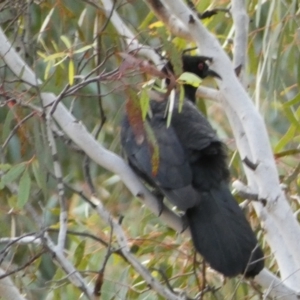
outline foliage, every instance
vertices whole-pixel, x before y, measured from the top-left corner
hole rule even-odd
[[[60,98],[101,144],[111,151],[121,154],[119,143],[120,122],[126,99],[132,92],[146,83],[153,77],[149,69],[143,71],[136,61],[128,62],[119,53],[126,52],[123,41],[106,17],[99,1],[95,6],[86,1],[75,1],[67,0],[21,1],[2,1],[0,14],[3,28],[15,48],[44,82],[39,91],[32,89],[30,93],[24,93],[16,77],[3,64],[0,70],[2,82],[1,88],[0,133],[1,146],[0,157],[1,237],[13,237],[38,232],[48,227],[50,236],[55,240],[58,232],[60,208],[57,186],[58,181],[54,174],[54,162],[47,138],[45,117],[42,112],[38,93],[49,91],[61,96]],[[144,280],[126,261],[118,251],[118,246],[109,226],[103,222],[88,203],[83,199],[82,194],[90,195],[89,182],[91,178],[96,193],[103,201],[105,206],[116,218],[123,217],[122,226],[129,240],[132,253],[151,271],[152,275],[165,285],[170,284],[175,290],[185,290],[192,298],[208,283],[211,288],[202,299],[260,299],[260,289],[238,279],[224,279],[207,268],[204,281],[201,257],[195,258],[191,242],[168,228],[129,193],[118,176],[110,173],[89,160],[79,149],[56,131],[55,136],[59,163],[62,169],[68,215],[68,234],[65,252],[67,257],[91,285],[95,283],[111,247],[114,253],[110,255],[104,269],[104,278],[101,290],[102,299],[162,299],[146,284]],[[299,211],[299,184],[300,96],[297,83],[300,79],[299,48],[300,38],[299,1],[261,1],[249,0],[248,11],[251,20],[249,33],[248,64],[249,92],[258,109],[264,116],[281,176],[295,213]],[[62,269],[53,263],[52,257],[40,246],[14,243],[9,247],[1,242],[1,267],[10,272],[24,265],[22,270],[13,274],[14,282],[29,299],[79,299],[83,293],[71,284]],[[142,42],[163,50],[172,58],[179,57],[182,49],[191,48],[194,44],[172,36],[163,25],[157,21],[144,2],[136,1],[117,1],[116,10]],[[230,165],[233,178],[244,179],[242,168],[228,123],[219,105],[200,99],[198,105],[205,112],[220,136],[228,144]],[[232,19],[227,13],[220,12],[204,22],[208,29],[219,38],[227,52],[231,57]],[[261,229],[254,213],[250,210],[248,216],[268,254]],[[104,73],[108,75],[102,80],[95,80],[76,89],[81,78],[94,78]],[[212,6],[210,1],[194,1],[198,11],[204,11]],[[214,1],[213,7],[229,8],[230,2],[226,0]],[[266,263],[275,273],[277,269],[271,254]],[[142,93],[142,109],[148,108]],[[214,85],[207,80],[205,84]],[[36,256],[35,261],[27,263]]]

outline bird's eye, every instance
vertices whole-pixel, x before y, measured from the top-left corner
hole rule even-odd
[[[202,62],[201,61],[198,65],[198,69],[201,70],[205,69],[204,68],[204,63]]]

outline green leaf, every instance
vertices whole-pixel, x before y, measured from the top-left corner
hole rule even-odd
[[[37,51],[37,53],[41,58],[46,59],[48,56],[44,53],[40,51]]]
[[[292,124],[285,134],[280,140],[275,147],[274,152],[276,153],[282,151],[282,150],[293,138],[296,132],[296,127],[293,125]]]
[[[12,109],[10,110],[9,110],[6,116],[2,129],[2,136],[3,142],[4,142],[6,138],[7,138],[11,131],[11,122],[12,122],[14,118],[14,114]]]
[[[5,185],[10,183],[14,181],[22,174],[25,169],[26,166],[25,163],[20,163],[20,164],[13,166],[7,173],[2,176],[1,182]]]
[[[31,183],[31,181],[28,169],[25,169],[25,170],[20,180],[18,194],[18,200],[17,204],[19,208],[23,208],[23,207],[27,202],[29,198]]]
[[[68,49],[72,47],[72,44],[67,36],[63,35],[60,37],[61,39],[64,43]]]
[[[145,120],[148,112],[150,103],[148,93],[148,89],[142,89],[141,93],[140,94],[140,105],[142,113],[142,117],[144,121]]]
[[[47,170],[50,166],[49,159],[50,156],[49,151],[49,147],[47,147],[45,139],[45,134],[40,133],[43,132],[44,128],[40,121],[34,118],[33,123],[33,133],[34,145],[36,157],[31,164],[32,170],[35,178],[38,185],[42,190],[45,199],[47,199],[50,191],[49,186],[47,183]]]
[[[94,255],[93,253],[87,254],[88,253],[84,253],[84,255],[81,259],[81,260],[78,265],[76,265],[77,268],[83,270],[84,270],[88,267],[89,263],[92,259],[92,258]]]
[[[300,124],[297,116],[297,112],[296,114],[291,107],[287,107],[283,106],[283,108],[284,112],[291,124],[295,126],[299,131],[300,129]]]
[[[49,74],[51,69],[53,66],[53,62],[51,61],[49,61],[46,66],[44,76],[44,80],[47,80],[49,78]]]
[[[120,288],[118,291],[117,297],[115,298],[122,299],[128,299],[127,297],[128,289],[129,291],[129,286],[128,282],[129,274],[130,267],[129,266],[122,270],[122,272],[118,281],[120,284]]]
[[[44,60],[44,62],[53,61],[55,61],[56,59],[60,59],[63,58],[64,59],[69,56],[65,55],[67,54],[63,52],[58,52],[60,53],[55,53],[46,57]]]
[[[298,94],[292,99],[288,101],[283,104],[284,107],[289,107],[293,105],[299,104],[300,102],[300,93]]]
[[[92,48],[93,48],[93,44],[92,44],[85,46],[79,49],[74,51],[73,53],[75,54],[76,52],[76,54],[84,52]]]
[[[147,29],[148,26],[154,18],[154,14],[151,10],[146,17],[144,19],[140,25],[138,29],[140,31]]]
[[[164,87],[160,87],[155,85],[155,87],[154,85],[152,89],[158,92],[162,93],[162,94],[167,92],[167,89]]]
[[[147,28],[150,23],[154,18],[154,13],[151,11],[150,11],[147,16],[146,16],[142,22],[139,26],[139,30],[142,30],[147,29]]]
[[[192,86],[197,88],[202,82],[201,78],[194,74],[189,72],[185,72],[181,74],[177,80],[180,84],[187,84],[192,85]]]
[[[14,193],[14,195],[10,196],[7,200],[9,207],[13,208],[17,208],[17,197]]]
[[[164,27],[165,29],[165,26],[163,22],[161,21],[155,21],[155,22],[151,24],[147,27],[149,27],[149,29],[159,28],[160,27]]]
[[[75,267],[79,267],[78,266],[81,262],[81,261],[83,258],[85,251],[85,247],[86,243],[85,240],[82,240],[78,245],[75,250],[74,256],[75,262]]]
[[[39,163],[37,159],[36,159],[31,163],[31,167],[36,181],[39,188],[43,189],[47,187],[45,186],[46,182],[44,174],[41,169]]]
[[[174,47],[174,44],[166,39],[165,41],[164,39],[164,48],[166,51],[168,55],[169,60],[170,60],[174,70],[174,74],[177,75],[181,74],[182,72],[182,53],[175,48],[177,47]],[[159,28],[157,29],[160,37],[163,36],[161,35],[163,30],[159,30],[161,29]]]
[[[44,32],[45,30],[46,32],[46,27],[47,27],[50,21],[54,11],[56,7],[57,6],[53,6],[52,8],[46,16],[44,16],[43,20],[44,20],[41,27],[40,28],[39,34],[37,38],[38,43],[41,39]]]
[[[184,50],[185,49],[187,44],[185,39],[179,37],[175,37],[172,41],[176,48],[180,50]]]
[[[74,73],[75,71],[74,62],[71,58],[69,61],[69,67],[68,74],[69,80],[69,84],[72,86],[74,82]]]
[[[179,101],[178,111],[181,112],[182,110],[182,109],[184,102],[184,98],[185,94],[184,93],[184,89],[183,85],[180,85]]]
[[[68,57],[66,54],[65,57],[64,57],[60,60],[53,65],[56,66],[57,66],[63,63]],[[64,65],[62,65],[61,66],[64,70]]]
[[[166,126],[169,127],[171,123],[172,116],[173,110],[175,104],[175,100],[176,94],[175,90],[173,89],[170,94],[168,105],[167,119]]]
[[[0,170],[4,172],[7,172],[11,167],[11,165],[9,164],[0,164]]]
[[[51,43],[56,53],[57,52],[58,54],[59,51],[59,47],[55,40],[51,40]],[[49,49],[48,52],[50,52]]]
[[[300,153],[300,149],[291,149],[289,150],[288,150],[276,153],[274,155],[277,159],[282,157],[291,156],[295,156],[295,155]]]

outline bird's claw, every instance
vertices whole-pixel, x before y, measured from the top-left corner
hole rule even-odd
[[[180,215],[182,222],[182,229],[180,233],[183,233],[189,226],[188,221],[186,215],[187,214],[182,214]]]
[[[158,190],[154,190],[153,189],[152,194],[155,196],[158,201],[157,200],[158,208],[158,216],[162,216],[161,215],[164,209],[163,198],[164,200],[164,195]]]

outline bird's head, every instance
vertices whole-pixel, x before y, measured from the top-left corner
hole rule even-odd
[[[182,55],[182,66],[183,72],[187,72],[192,73],[203,79],[207,77],[212,77],[216,78],[221,79],[220,75],[219,75],[214,71],[209,68],[209,62],[212,62],[212,58],[203,56],[196,56]],[[183,84],[186,98],[193,102],[196,100],[195,95],[197,88],[194,84],[192,85],[187,82]],[[169,78],[165,80],[168,87],[172,81],[172,76],[174,79],[174,69],[170,61],[165,66],[162,71],[167,74],[169,74]]]
[[[199,76],[199,77],[203,79],[207,77],[213,77],[221,79],[221,77],[214,71],[209,68],[209,66],[208,62],[212,62],[212,58],[203,56],[193,56],[183,55],[182,57],[183,71],[193,73]]]
[[[209,68],[209,64],[208,63],[212,62],[212,58],[211,57],[201,56],[197,56],[183,55],[182,58],[182,66],[183,72],[189,72],[195,74],[201,78],[202,79],[206,78],[207,77],[214,77],[220,79],[221,79],[220,75],[218,74],[214,71]],[[174,69],[170,61],[164,66],[165,67],[161,70],[165,73],[174,74]]]

